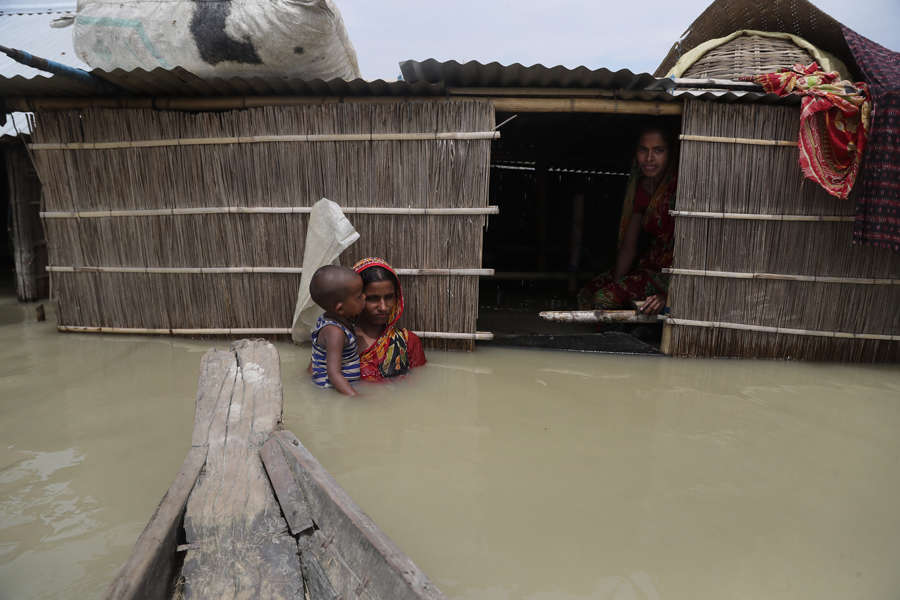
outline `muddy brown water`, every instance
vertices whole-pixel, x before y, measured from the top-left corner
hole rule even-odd
[[[364,396],[353,400],[312,388],[303,372],[309,350],[280,343],[285,399],[285,421],[361,506],[452,599],[554,599],[835,598],[896,599],[900,591],[900,368],[763,361],[709,361],[487,348],[472,354],[430,352],[430,364],[399,384],[363,387]],[[0,306],[0,599],[87,598],[100,596],[175,475],[188,448],[199,363],[212,342],[162,338],[57,334],[51,322],[35,323],[32,308],[5,295]]]

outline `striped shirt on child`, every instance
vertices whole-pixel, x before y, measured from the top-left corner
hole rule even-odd
[[[328,379],[326,361],[327,352],[324,344],[319,344],[318,339],[320,331],[327,325],[333,325],[338,327],[344,332],[346,339],[341,358],[341,372],[348,382],[354,382],[360,380],[360,361],[357,342],[354,333],[341,323],[321,315],[318,319],[311,335],[312,339],[312,380],[318,386],[325,388],[334,387]]]

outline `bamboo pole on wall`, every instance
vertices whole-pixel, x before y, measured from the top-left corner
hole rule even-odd
[[[73,218],[77,219],[123,217],[138,217],[227,214],[310,214],[312,206],[286,207],[259,207],[224,206],[219,207],[168,208],[158,209],[49,211],[40,212],[40,217],[47,219],[60,219]],[[439,207],[429,208],[401,207],[363,207],[349,206],[340,208],[346,214],[411,215],[492,215],[499,214],[499,206],[463,208],[443,208]]]
[[[527,98],[513,97],[501,98],[490,98],[497,112],[542,112],[628,114],[657,116],[664,115],[679,115],[682,111],[682,102],[661,102],[596,98]]]
[[[741,144],[767,146],[773,146],[796,147],[798,143],[797,141],[737,137],[717,136],[683,134],[678,137],[684,141],[692,141],[716,143]]]
[[[737,279],[762,279],[788,281],[795,281],[860,285],[900,285],[900,279],[890,278],[873,278],[839,277],[812,275],[769,273],[735,272],[728,271],[697,269],[671,268],[664,268],[663,272],[675,275],[680,275]]]
[[[33,111],[49,111],[96,108],[141,108],[161,110],[175,110],[198,111],[240,109],[279,106],[323,105],[332,104],[393,104],[411,102],[448,102],[446,97],[287,97],[258,97],[171,98],[9,98],[7,103],[10,110]],[[682,102],[673,100],[664,102],[607,98],[581,98],[577,92],[570,97],[559,97],[547,98],[510,96],[506,97],[470,96],[465,99],[491,102],[497,112],[571,112],[650,115],[679,115],[682,111]]]
[[[467,131],[455,132],[332,134],[264,135],[213,137],[192,137],[122,141],[46,143],[30,143],[28,149],[35,151],[68,150],[106,150],[132,148],[156,148],[160,147],[274,143],[361,142],[388,141],[476,140],[488,140],[499,139],[500,131]]]
[[[669,326],[680,326],[721,329],[727,329],[784,335],[850,339],[884,341],[900,341],[900,335],[845,332],[824,330],[812,330],[808,329],[766,326],[725,322],[703,321],[669,317],[665,320]]]
[[[156,267],[134,266],[64,266],[52,265],[46,267],[47,272],[66,273],[133,273],[156,274],[293,274],[302,274],[302,267],[243,266],[225,267]],[[395,268],[396,273],[403,276],[490,276],[494,275],[494,269],[468,268]]]
[[[291,335],[291,328],[184,328],[180,329],[111,327],[59,325],[56,330],[66,333],[97,333],[108,334],[153,335],[197,336],[216,335],[245,336],[250,335]],[[493,333],[480,331],[472,333],[448,332],[413,331],[419,338],[427,339],[477,341],[488,341],[493,340]]]
[[[779,214],[742,213],[722,212],[671,210],[670,214],[677,217],[741,220],[772,221],[813,222],[853,222],[856,217],[847,215],[813,215]]]

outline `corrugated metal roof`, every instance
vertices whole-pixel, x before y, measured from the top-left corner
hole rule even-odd
[[[440,62],[434,59],[428,59],[422,62],[409,60],[400,63],[401,73],[407,82],[417,82],[442,83],[448,87],[509,87],[584,88],[618,90],[644,89],[658,80],[648,73],[636,74],[626,69],[613,72],[605,68],[593,70],[580,66],[573,69],[561,66],[547,67],[541,64],[526,67],[520,64],[504,65],[494,62],[488,64],[472,61],[463,64],[453,61]]]
[[[90,73],[121,88],[124,95],[137,96],[164,96],[195,97],[280,95],[301,96],[429,96],[442,95],[446,92],[443,86],[423,82],[413,83],[402,81],[395,82],[333,79],[329,81],[296,79],[272,76],[247,76],[227,78],[201,78],[179,67],[169,70],[159,68],[149,71],[138,69],[127,71],[119,69],[107,72],[101,69],[93,69]],[[109,95],[120,95],[113,92],[102,93],[91,86],[63,76],[37,76],[31,79],[16,77],[0,81],[0,96],[53,97],[64,96],[69,97]]]
[[[250,95],[349,96],[424,96],[445,95],[449,87],[530,87],[596,89],[636,91],[660,82],[648,74],[635,74],[628,70],[612,71],[606,69],[590,70],[585,67],[575,68],[513,65],[483,64],[474,61],[462,64],[455,61],[441,62],[430,59],[423,62],[407,61],[401,64],[404,80],[395,82],[355,80],[308,81],[274,76],[249,76],[203,79],[179,67],[169,70],[159,68],[149,71],[141,69],[104,71],[96,68],[91,73],[122,88],[127,93],[139,96],[220,96]],[[32,82],[15,79],[0,82],[0,96],[75,96],[96,95],[97,91],[59,77],[44,77]]]
[[[515,87],[600,89],[633,92],[641,91],[653,84],[664,88],[670,86],[646,74],[635,74],[627,70],[613,72],[607,69],[590,70],[585,67],[576,68],[511,65],[447,62],[443,63],[430,59],[423,62],[407,61],[401,64],[405,79],[396,82],[334,79],[330,81],[294,79],[274,76],[244,76],[228,78],[201,78],[179,67],[169,70],[159,68],[149,71],[141,69],[104,71],[96,68],[91,73],[121,88],[126,94],[138,96],[232,96],[255,95],[339,96],[429,96],[446,95],[450,87]],[[58,76],[40,76],[27,80],[20,78],[0,79],[0,96],[88,96],[100,94],[90,86]],[[666,99],[664,93],[655,90],[647,99]]]
[[[779,96],[775,94],[749,91],[731,90],[697,89],[676,89],[669,92],[674,99],[690,98],[711,101],[718,101],[728,103],[755,103],[789,105],[800,104],[802,98],[797,95]]]
[[[246,76],[226,78],[201,78],[179,67],[169,70],[158,68],[151,71],[140,69],[125,71],[119,69],[109,72],[95,69],[92,73],[134,95],[183,96],[239,96],[250,95],[333,96],[391,96],[440,95],[444,93],[442,86],[425,83],[412,84],[404,81],[388,82],[381,80],[367,81],[360,79],[348,81],[339,78],[326,81],[319,79],[310,80],[273,76]]]
[[[0,96],[47,97],[82,97],[104,95],[147,97],[289,96],[376,97],[444,96],[454,94],[454,88],[469,88],[468,93],[477,93],[478,88],[505,88],[602,89],[610,91],[616,98],[653,101],[678,101],[685,96],[730,102],[790,103],[796,101],[758,92],[686,89],[676,89],[674,81],[623,71],[554,68],[472,63],[462,65],[453,61],[442,63],[430,60],[422,63],[407,61],[404,66],[408,72],[419,72],[412,80],[394,82],[334,79],[330,81],[314,80],[310,81],[270,76],[219,78],[203,79],[179,67],[169,70],[158,68],[148,71],[142,69],[105,71],[96,68],[92,74],[119,87],[123,92],[101,92],[87,84],[61,76],[16,77],[0,80]],[[437,78],[439,71],[447,74],[447,81]]]

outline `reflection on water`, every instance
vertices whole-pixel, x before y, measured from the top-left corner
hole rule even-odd
[[[473,354],[431,353],[431,364],[401,383],[363,387],[363,397],[350,399],[315,389],[303,373],[309,350],[281,344],[286,422],[362,507],[452,599],[670,599],[719,597],[896,598],[900,592],[900,516],[896,509],[900,478],[900,369],[753,361],[694,361],[487,348]],[[177,471],[188,448],[200,357],[212,343],[171,339],[57,334],[51,323],[30,323],[30,311],[3,297],[0,310],[0,598],[96,597],[103,592]]]

